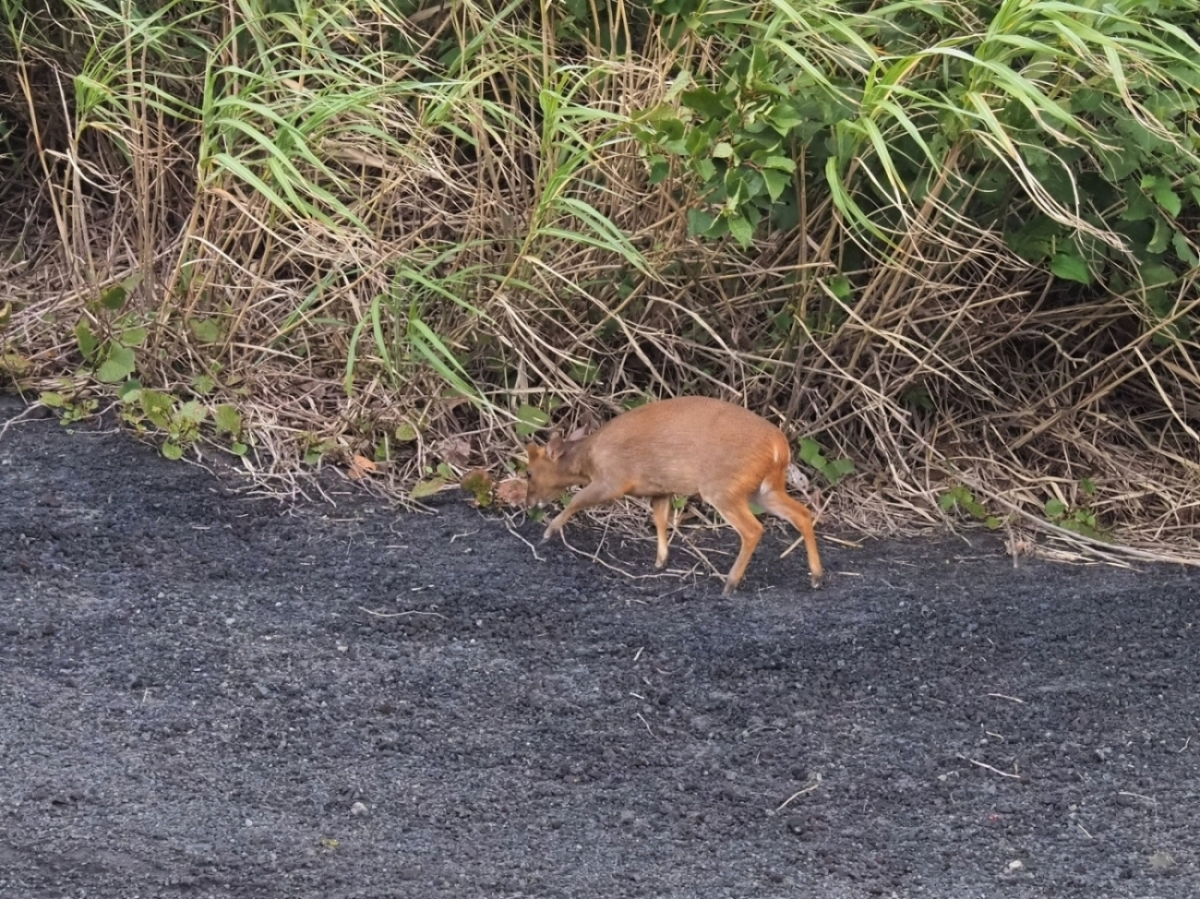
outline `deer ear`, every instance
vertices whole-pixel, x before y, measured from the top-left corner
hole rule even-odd
[[[556,432],[551,437],[545,449],[545,454],[550,460],[555,461],[561,457],[565,449],[565,443],[561,435]]]
[[[586,426],[580,426],[567,437],[568,442],[573,442],[584,439],[587,435],[588,432]]]
[[[539,458],[542,453],[542,451],[540,447],[533,443],[528,443],[526,447],[527,457],[528,461],[532,462]]]

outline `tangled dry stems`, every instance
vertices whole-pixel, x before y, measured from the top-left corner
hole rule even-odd
[[[997,259],[959,257],[977,280],[969,289],[952,276],[939,282],[910,277],[873,309],[860,305],[834,333],[810,339],[794,363],[784,363],[776,348],[754,347],[775,284],[794,278],[798,267],[782,263],[796,248],[767,248],[738,278],[706,247],[687,245],[696,274],[686,287],[647,281],[625,300],[584,291],[560,273],[604,271],[597,252],[567,247],[557,265],[536,264],[528,281],[542,289],[497,292],[487,323],[447,308],[434,326],[460,348],[484,337],[504,347],[503,361],[518,373],[511,388],[493,393],[496,402],[536,401],[554,393],[568,402],[558,424],[599,423],[638,393],[704,392],[741,400],[799,434],[819,433],[828,456],[854,458],[857,474],[824,495],[823,523],[867,534],[909,534],[944,522],[936,500],[954,484],[966,485],[993,514],[1009,517],[1013,548],[1037,546],[1037,533],[1063,551],[1119,558],[1121,550],[1054,527],[1042,511],[1052,496],[1073,508],[1086,505],[1134,557],[1195,562],[1200,483],[1196,454],[1197,377],[1194,357],[1178,344],[1156,347],[1140,335],[1135,309],[1118,297],[1087,309],[1053,307],[1043,286],[1021,285]],[[482,411],[450,395],[435,376],[414,366],[401,382],[378,367],[347,396],[342,388],[348,324],[361,319],[366,296],[382,287],[379,267],[294,314],[303,288],[241,263],[225,276],[244,285],[229,306],[236,318],[221,354],[227,378],[247,391],[237,402],[256,436],[251,474],[274,491],[297,491],[301,454],[316,441],[362,453],[405,420],[422,424],[414,452],[398,451],[388,481],[398,494],[439,458],[440,441],[467,435],[478,461],[502,471],[520,457],[520,443],[501,411]],[[33,388],[56,387],[79,363],[69,328],[90,295],[75,284],[70,268],[44,265],[7,277],[8,296],[22,302],[11,337],[34,366]],[[183,395],[209,355],[167,307],[144,378]],[[608,373],[604,391],[579,385],[567,373],[570,362],[585,358]],[[280,265],[314,264],[297,241],[277,257]],[[597,324],[620,316],[620,340],[600,343]],[[645,529],[644,511],[634,510],[612,522],[626,529]],[[108,257],[111,281],[135,269],[135,261]],[[915,408],[903,398],[913,386],[925,390],[933,408]],[[1094,498],[1079,493],[1084,478],[1099,485]],[[228,265],[230,250],[214,257]]]

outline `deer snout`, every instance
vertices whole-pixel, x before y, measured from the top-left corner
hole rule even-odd
[[[525,500],[525,509],[530,510],[543,507],[547,502],[547,498],[539,491],[535,487],[533,481],[528,481]]]

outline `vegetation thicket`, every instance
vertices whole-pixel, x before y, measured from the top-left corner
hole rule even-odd
[[[696,392],[738,401],[786,427],[831,519],[868,531],[901,531],[951,518],[1009,527],[1017,544],[1037,530],[1175,559],[1200,560],[1200,289],[1200,0],[901,0],[889,3],[824,0],[440,0],[0,0],[0,375],[73,421],[113,404],[129,426],[154,431],[171,457],[214,443],[240,455],[260,477],[285,490],[299,467],[323,459],[382,468],[417,496],[480,466],[498,478],[520,466],[523,439],[548,427],[598,421],[650,397]]]

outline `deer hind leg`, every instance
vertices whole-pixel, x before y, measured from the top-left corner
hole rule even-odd
[[[671,495],[659,495],[651,498],[651,502],[654,524],[656,529],[657,543],[656,568],[663,568],[667,561],[669,540],[668,533],[669,518],[671,510]]]
[[[751,511],[748,496],[704,497],[741,536],[741,549],[727,576],[722,595],[727,597],[737,587],[762,536],[764,528]]]
[[[779,486],[765,486],[758,494],[757,501],[762,507],[776,516],[790,521],[804,539],[813,589],[820,587],[823,579],[823,568],[816,541],[812,514],[808,508],[787,494],[782,484],[782,475]]]

